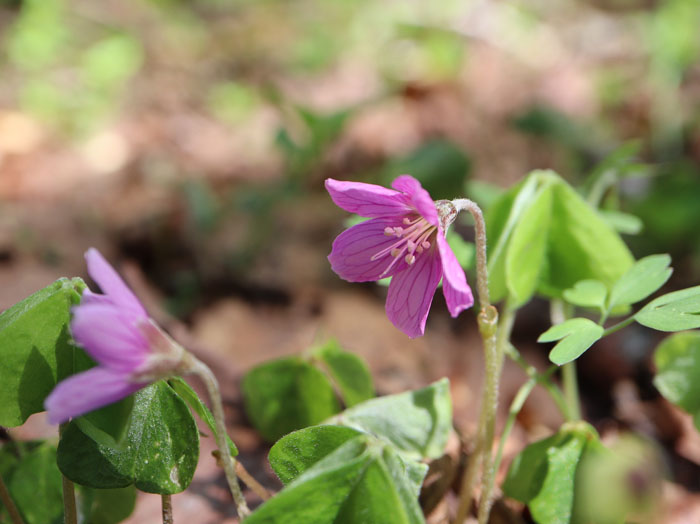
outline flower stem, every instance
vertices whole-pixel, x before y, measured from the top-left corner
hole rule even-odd
[[[9,514],[12,524],[24,524],[23,520],[16,505],[15,504],[1,476],[0,477],[0,501],[7,510]]]
[[[216,424],[217,431],[215,433],[217,445],[221,454],[225,475],[240,517],[243,518],[251,514],[241,490],[235,470],[234,460],[231,454],[226,438],[227,435],[222,401],[219,386],[215,376],[208,366],[190,354],[187,355],[191,358],[191,363],[188,367],[189,371],[199,376],[206,386],[212,405],[212,411]]]
[[[270,492],[255,479],[245,468],[241,462],[237,461],[235,465],[236,471],[240,479],[256,494],[264,501],[268,500],[271,496]]]
[[[75,491],[73,482],[71,481],[62,474],[62,486],[64,510],[64,524],[77,524],[77,512],[75,496]],[[61,435],[67,426],[67,422],[59,426],[59,435]]]
[[[474,202],[468,199],[455,199],[452,202],[458,212],[466,210],[473,216],[475,223],[476,266],[477,274],[477,289],[482,313],[491,306],[488,285],[488,273],[486,241],[486,228],[483,213],[478,205]]]
[[[495,371],[489,370],[493,375],[489,381],[487,373],[487,383],[490,383],[488,393],[488,413],[485,431],[483,477],[478,519],[480,524],[487,524],[493,500],[493,487],[496,471],[492,453],[494,439],[500,377],[503,365],[505,349],[509,342],[512,329],[515,318],[515,309],[506,306],[504,314],[499,325],[495,343]]]
[[[163,524],[174,524],[173,516],[171,495],[164,494],[161,495],[162,509],[162,520]]]
[[[634,316],[631,316],[626,319],[608,328],[604,331],[602,336],[604,337],[614,333],[633,323],[635,319]]]
[[[506,307],[505,313],[500,322],[497,309],[491,305],[488,286],[488,272],[485,222],[482,211],[476,203],[467,199],[458,199],[451,201],[458,212],[465,210],[470,212],[475,222],[475,230],[477,282],[477,289],[481,310],[478,316],[478,323],[484,346],[485,364],[485,381],[473,452],[463,476],[458,509],[455,522],[459,523],[463,522],[471,506],[472,494],[480,466],[483,471],[481,501],[479,512],[479,520],[488,519],[492,501],[492,478],[494,474],[493,468],[492,451],[494,437],[499,385],[505,349],[509,341],[515,314],[513,309]]]

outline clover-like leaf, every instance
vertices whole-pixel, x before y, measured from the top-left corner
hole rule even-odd
[[[657,298],[646,305],[635,316],[635,321],[647,327],[662,331],[681,331],[700,327],[700,285],[690,288],[670,293]]]
[[[44,411],[43,401],[59,381],[73,373],[73,368],[75,346],[72,344],[69,329],[71,307],[79,303],[81,294],[86,284],[79,278],[69,280],[64,278],[57,281],[4,311],[0,316],[0,382],[0,425],[11,427],[21,425],[31,414]]]
[[[134,394],[133,408],[123,437],[117,440],[90,421],[93,413],[71,421],[63,433],[59,442],[57,462],[60,470],[66,477],[75,482],[93,488],[119,488],[133,484],[140,490],[152,493],[171,494],[180,492],[190,484],[199,457],[199,436],[195,422],[186,404],[165,381],[159,381]]]
[[[509,469],[503,488],[506,495],[527,504],[535,521],[540,524],[567,524],[571,522],[574,511],[575,482],[577,469],[586,449],[599,443],[597,434],[591,426],[583,422],[578,422],[563,427],[557,434],[529,445],[514,459]]]
[[[642,300],[658,290],[669,278],[673,270],[669,267],[671,260],[670,256],[665,254],[647,256],[639,260],[615,283],[610,292],[609,306],[610,310],[621,305],[633,304]]]
[[[573,287],[563,291],[563,298],[571,304],[582,307],[600,309],[604,309],[607,293],[607,288],[603,283],[597,280],[588,279],[577,282]]]
[[[255,427],[266,440],[275,441],[284,435],[298,429],[320,423],[329,417],[340,411],[340,404],[327,377],[310,363],[299,357],[289,357],[265,363],[252,369],[243,379],[242,386],[246,411]]]
[[[266,502],[243,522],[253,524],[274,522],[278,524],[324,524],[330,522],[342,522],[350,524],[362,524],[369,522],[380,524],[422,524],[424,520],[406,461],[387,443],[367,434],[361,434],[345,442],[306,469],[274,497]]]
[[[326,423],[342,425],[380,437],[390,443],[408,457],[418,460],[425,457],[436,458],[442,455],[452,424],[451,400],[449,392],[449,381],[445,378],[434,383],[423,389],[372,399],[350,408],[326,421]]]
[[[560,340],[551,351],[549,355],[549,360],[558,365],[562,365],[576,359],[602,337],[604,329],[590,320],[585,318],[574,318],[552,327],[540,335],[537,342],[550,342]]]
[[[325,369],[330,375],[337,387],[346,406],[350,407],[375,396],[373,381],[368,368],[364,361],[352,353],[342,350],[337,341],[332,340],[314,352],[314,356],[322,362]]]

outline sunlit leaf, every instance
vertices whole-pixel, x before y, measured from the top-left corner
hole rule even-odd
[[[650,302],[635,315],[635,320],[642,325],[661,331],[680,331],[700,327],[700,285],[690,288],[666,294]]]
[[[558,365],[562,365],[577,358],[603,336],[604,328],[585,318],[574,318],[552,327],[539,336],[538,342],[546,342],[559,341],[551,351],[548,358],[554,363]]]
[[[563,298],[568,302],[574,305],[582,307],[604,309],[607,293],[607,288],[602,282],[595,280],[583,280],[576,283],[573,288],[569,288],[563,292]]]

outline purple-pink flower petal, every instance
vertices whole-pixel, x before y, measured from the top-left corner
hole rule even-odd
[[[467,282],[464,271],[442,233],[437,234],[437,240],[443,272],[443,291],[449,311],[452,317],[458,316],[460,312],[471,307],[474,302],[472,292]]]
[[[79,416],[122,399],[148,384],[130,382],[127,375],[121,372],[103,368],[98,366],[82,373],[69,377],[58,384],[46,399],[44,404],[47,411],[49,422],[55,424],[64,422],[71,418]]]
[[[141,317],[132,310],[121,309],[117,306],[97,304],[76,306],[73,310],[73,318],[71,324],[71,332],[75,340],[94,360],[103,365],[117,370],[132,371],[138,368],[147,358],[149,351],[149,343],[137,328],[138,322]]]
[[[86,260],[90,277],[99,285],[104,294],[108,295],[113,302],[123,307],[131,309],[138,312],[145,317],[147,315],[143,307],[140,302],[114,269],[106,260],[96,248],[89,248],[85,255]]]
[[[409,175],[402,175],[393,180],[392,187],[406,194],[410,199],[411,206],[432,225],[438,226],[438,216],[436,206],[429,193],[423,188],[418,180]]]
[[[325,186],[335,204],[347,211],[366,217],[382,217],[404,215],[411,211],[406,196],[396,191],[373,184],[355,182],[339,181],[330,178],[325,181]]]
[[[415,338],[424,334],[426,320],[430,309],[434,294],[442,276],[442,267],[437,251],[432,250],[416,258],[415,263],[403,271],[394,275],[389,287],[386,304],[386,312],[388,317],[393,324],[411,338]]]
[[[394,260],[390,252],[372,261],[372,257],[384,250],[390,250],[391,246],[401,239],[394,237],[386,236],[384,232],[386,227],[398,227],[402,225],[402,217],[389,217],[385,218],[374,218],[356,225],[341,233],[334,241],[331,253],[328,257],[332,268],[340,277],[348,281],[357,282],[374,281],[394,274],[407,266],[402,257],[397,260],[391,270],[385,273],[386,270]]]

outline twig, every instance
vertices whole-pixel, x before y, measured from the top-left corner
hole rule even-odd
[[[77,512],[75,496],[75,491],[73,482],[71,481],[62,474],[62,486],[64,510],[64,524],[77,524]],[[67,426],[67,422],[59,426],[59,435],[61,435]]]
[[[16,505],[15,504],[1,476],[0,477],[0,500],[8,512],[11,520],[13,524],[24,524],[23,520]]]
[[[171,495],[165,494],[161,494],[162,510],[162,520],[163,524],[174,524],[172,505]]]
[[[245,468],[240,461],[236,461],[235,468],[239,478],[259,497],[264,501],[268,500],[272,496],[269,491],[252,476]]]

